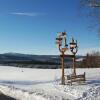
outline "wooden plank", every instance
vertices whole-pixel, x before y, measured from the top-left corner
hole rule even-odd
[[[64,76],[67,78],[67,82],[72,84],[72,82],[81,82],[81,81],[85,82],[85,73],[83,74],[74,76],[68,75]]]
[[[74,58],[76,56],[74,55],[66,55],[65,53],[64,57]],[[63,55],[60,55],[60,57],[63,57]]]
[[[76,80],[72,79],[71,82],[75,82],[84,81],[84,78],[79,78],[81,79],[74,79]]]

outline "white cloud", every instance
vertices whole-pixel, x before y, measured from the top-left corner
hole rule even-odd
[[[13,15],[26,16],[30,16],[31,17],[45,15],[42,13],[34,13],[22,12],[12,12],[14,13],[9,13]]]

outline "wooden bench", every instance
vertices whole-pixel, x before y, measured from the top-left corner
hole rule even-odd
[[[86,81],[85,76],[85,71],[84,74],[76,75],[65,75],[65,80],[67,80],[67,83],[71,83],[72,85],[72,82],[85,82]]]

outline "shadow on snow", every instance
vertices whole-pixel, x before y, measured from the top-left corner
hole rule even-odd
[[[45,81],[36,81],[38,80],[34,81],[16,81],[4,80],[0,80],[0,84],[9,84],[22,85],[33,85],[42,84],[51,83],[55,82],[55,80]]]
[[[87,84],[89,84],[97,86],[99,85],[100,87],[100,79],[94,79],[87,81]]]

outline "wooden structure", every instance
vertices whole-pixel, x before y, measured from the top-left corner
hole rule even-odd
[[[85,73],[81,75],[77,75],[76,72],[76,57],[75,56],[78,50],[77,41],[75,43],[75,41],[72,37],[72,41],[70,43],[70,49],[73,55],[66,55],[65,53],[68,49],[68,47],[66,39],[66,32],[61,32],[63,33],[59,33],[58,37],[56,38],[56,42],[58,45],[59,50],[61,53],[60,58],[61,56],[61,63],[62,73],[61,84],[64,85],[65,85],[65,80],[67,77],[67,82],[70,82],[72,85],[72,82],[83,81],[85,81]],[[73,60],[73,73],[70,75],[65,76],[64,73],[64,58],[66,57],[71,57]]]
[[[73,62],[73,70],[72,74],[68,75],[64,75],[64,77],[65,81],[64,79],[65,83],[63,84],[70,83],[72,85],[73,82],[85,82],[86,81],[85,76],[85,72],[82,74],[77,75],[76,72],[76,65],[75,61],[76,63],[75,59],[75,55],[63,55],[65,56],[60,55],[61,59],[65,60],[64,59],[65,57],[72,58]]]
[[[64,32],[61,33],[60,32],[57,38],[56,39],[56,43],[58,44],[59,52],[60,50],[62,56],[61,59],[62,66],[61,64],[62,70],[62,75],[61,84],[64,85],[65,83],[64,70],[64,58],[65,52],[66,52],[68,48],[67,49],[66,37],[66,33]]]
[[[79,81],[83,82],[87,81],[85,79],[85,71],[84,74],[76,75],[68,75],[64,77],[67,78],[67,83],[70,83],[72,85],[73,82],[81,82]]]

